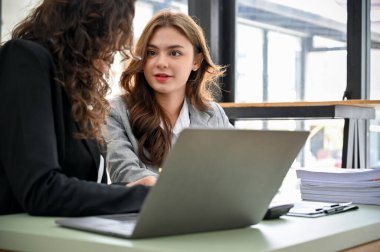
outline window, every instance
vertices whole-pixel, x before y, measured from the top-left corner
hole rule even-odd
[[[378,69],[380,69],[380,0],[371,0],[371,11],[370,15],[371,21],[371,52],[370,56],[371,60],[370,81],[370,99],[376,100],[380,100],[380,73]],[[370,125],[370,166],[373,167],[380,168],[380,116],[380,111],[377,110],[376,120],[371,120]]]
[[[10,38],[10,34],[14,26],[28,14],[32,9],[40,0],[16,0],[18,1],[10,0],[2,0],[0,3],[2,4],[1,8],[2,12],[1,15],[2,19],[1,32],[1,41],[5,41]]]
[[[319,1],[285,0],[268,0],[264,1],[246,0],[238,0],[237,34],[237,73],[235,91],[235,102],[275,102],[298,101],[318,101],[341,100],[346,87],[346,54],[346,36],[347,14],[346,1],[325,0]],[[258,121],[236,121],[236,127],[263,129],[284,129],[288,130],[301,129],[311,130],[311,137],[301,154],[297,159],[300,166],[327,166],[340,167],[343,137],[344,120],[270,120]]]

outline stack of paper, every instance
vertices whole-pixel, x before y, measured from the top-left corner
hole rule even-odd
[[[300,169],[296,170],[297,177],[300,179],[300,183],[301,199],[306,200],[332,202],[351,202],[359,204],[369,204],[380,205],[380,169],[348,169],[336,168],[320,169]]]

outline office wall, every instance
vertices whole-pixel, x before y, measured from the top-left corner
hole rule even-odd
[[[2,9],[1,7],[2,13],[2,20],[1,37],[1,41],[7,40],[10,36],[10,33],[15,25],[29,13],[29,11],[41,0],[2,0]]]

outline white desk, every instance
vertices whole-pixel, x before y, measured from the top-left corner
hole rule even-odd
[[[0,249],[19,251],[56,251],[94,251],[124,251],[163,251],[167,252],[174,251],[205,252],[215,251],[219,252],[262,251],[289,251],[293,252],[302,251],[337,251],[380,239],[380,206],[360,206],[359,210],[323,217],[312,219],[296,217],[283,217],[279,220],[269,221],[264,221],[250,228],[234,230],[158,238],[153,239],[131,240],[116,238],[63,228],[58,226],[54,223],[55,218],[47,217],[33,217],[23,214],[0,216]],[[380,246],[378,241],[375,246],[378,250]]]

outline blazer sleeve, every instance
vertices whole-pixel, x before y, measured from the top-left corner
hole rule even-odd
[[[0,83],[1,87],[0,102],[0,160],[12,192],[23,209],[30,214],[39,215],[70,216],[134,212],[139,210],[148,191],[148,187],[140,186],[129,188],[121,186],[112,186],[89,181],[80,180],[75,177],[67,177],[60,166],[58,159],[57,142],[54,121],[52,94],[52,90],[56,84],[53,80],[53,66],[52,59],[48,51],[42,47],[32,42],[17,40],[9,42],[1,49],[0,58]]]
[[[150,167],[146,165],[139,159],[137,141],[134,135],[133,135],[129,120],[125,103],[120,98],[111,102],[111,110],[107,120],[107,130],[104,134],[107,142],[107,167],[109,171],[111,181],[114,183],[129,183],[138,180],[147,176],[158,176],[157,171],[157,167]]]

